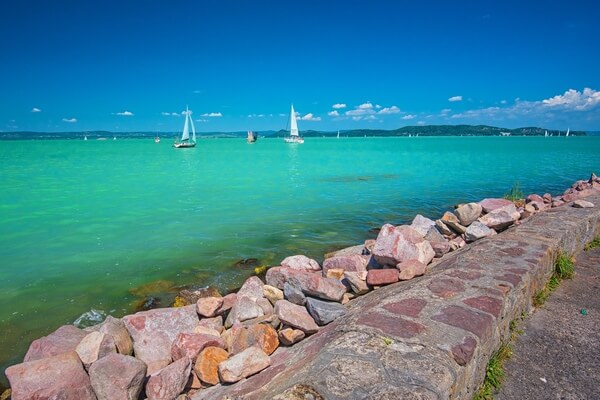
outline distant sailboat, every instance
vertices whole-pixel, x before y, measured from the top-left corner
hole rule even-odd
[[[340,132],[338,129],[337,135],[337,139],[341,138],[340,137]]]
[[[195,147],[196,143],[196,137],[195,128],[191,117],[191,113],[186,105],[185,121],[181,139],[179,142],[176,140],[172,147],[179,148],[190,148]],[[190,141],[189,128],[190,123],[192,130],[192,137]]]
[[[292,104],[291,108],[290,117],[290,136],[284,138],[285,143],[300,143],[298,144],[304,143],[304,140],[299,134],[295,112]]]
[[[543,136],[548,137],[548,132],[546,129],[545,134],[545,135]]]
[[[565,137],[568,137],[570,133],[570,129],[569,127],[566,133]]]
[[[254,132],[250,130],[246,133],[248,134],[247,138],[247,142],[249,143],[253,143],[257,141],[258,135]]]
[[[113,140],[116,140],[116,136],[113,136]]]
[[[158,135],[158,133],[154,139],[155,144],[156,143],[160,143],[160,137]]]
[[[86,141],[88,140],[87,135],[85,135],[83,140]]]

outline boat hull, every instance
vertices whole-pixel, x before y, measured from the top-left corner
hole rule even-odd
[[[285,137],[284,140],[287,143],[296,143],[300,144],[304,143],[304,139],[301,137],[291,136],[293,137]]]
[[[177,148],[191,148],[195,147],[196,144],[194,143],[176,143],[172,145],[174,146],[172,147]]]

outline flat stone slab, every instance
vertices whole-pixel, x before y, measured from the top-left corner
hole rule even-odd
[[[530,309],[533,296],[550,276],[558,250],[571,254],[582,250],[584,244],[600,233],[600,208],[559,207],[530,217],[520,225],[451,253],[431,265],[426,275],[380,288],[349,303],[348,313],[323,327],[316,333],[290,348],[281,346],[271,356],[271,365],[262,372],[231,386],[218,385],[198,392],[191,397],[195,400],[231,397],[238,399],[286,399],[294,393],[310,393],[314,398],[337,399],[356,399],[375,398],[470,399],[483,380],[486,366],[490,356],[508,334],[511,321]],[[594,194],[585,199],[597,204],[600,200],[600,194]]]

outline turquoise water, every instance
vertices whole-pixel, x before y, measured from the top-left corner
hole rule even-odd
[[[216,285],[224,291],[239,284],[252,270],[232,265],[241,258],[258,258],[260,264],[274,265],[287,255],[301,253],[320,259],[325,251],[361,242],[372,235],[369,230],[385,222],[408,223],[417,212],[435,218],[456,203],[505,194],[517,180],[525,192],[561,192],[575,180],[588,177],[591,171],[600,172],[600,137],[545,138],[541,137],[459,137],[439,138],[422,137],[416,138],[309,138],[304,145],[288,145],[280,139],[262,139],[251,146],[241,139],[202,139],[195,149],[173,149],[167,140],[157,145],[151,140],[83,141],[0,141],[0,354],[0,366],[19,361],[31,341],[93,308],[118,316],[131,312],[144,295],[158,296],[166,306],[181,284]]]

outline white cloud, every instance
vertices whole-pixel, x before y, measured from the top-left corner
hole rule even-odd
[[[403,116],[402,119],[405,120],[410,120],[416,118],[416,115],[412,114],[410,114]]]
[[[354,116],[353,115],[352,120],[357,121],[361,120],[363,117],[361,116]]]
[[[333,110],[333,111],[327,113],[328,116],[337,117],[340,115],[338,111],[337,110]]]
[[[555,96],[548,99],[541,100],[545,107],[560,108],[568,110],[578,110],[576,111],[588,110],[597,106],[600,102],[600,91],[597,91],[590,88],[584,88],[583,92],[573,89],[567,90],[564,94]]]
[[[222,113],[220,112],[210,112],[212,113],[207,113],[200,115],[203,117],[222,117]]]
[[[198,122],[209,122],[209,120],[205,119],[198,119],[194,121]]]
[[[36,113],[41,112],[41,109],[40,109],[36,107],[34,107],[31,111],[32,113]]]
[[[440,116],[447,116],[451,111],[451,109],[449,108],[445,108],[440,111]]]
[[[424,121],[419,121],[418,120],[417,125],[422,126],[426,124],[426,122]]]
[[[70,123],[74,123],[78,121],[77,120],[76,118],[63,118],[62,121]]]
[[[507,100],[501,100],[500,103],[503,104],[507,104]]]
[[[180,114],[175,112],[169,113],[171,112],[161,112],[161,115],[166,116],[180,116]]]
[[[383,107],[381,105],[377,104],[375,106],[376,109],[380,109]]]
[[[309,113],[304,116],[300,118],[301,120],[306,121],[321,121],[321,117],[316,117],[312,114],[314,113]]]
[[[371,115],[367,116],[363,119],[366,120],[377,120],[377,116],[376,118],[374,115]]]
[[[372,109],[373,107],[372,103],[368,102],[362,104],[357,107],[359,109],[365,110],[368,109]]]
[[[345,108],[348,106],[344,103],[337,103],[333,105],[332,108],[337,109]]]
[[[395,114],[400,113],[400,109],[396,106],[394,104],[394,106],[382,108],[382,109],[378,111],[378,114]]]
[[[249,113],[248,118],[264,118],[265,116],[265,114],[250,114]]]
[[[117,115],[122,116],[131,116],[135,115],[131,112],[129,111],[126,111],[122,112],[118,112]]]
[[[462,96],[453,96],[449,98],[448,97],[448,101],[452,102],[456,102],[464,100]]]

